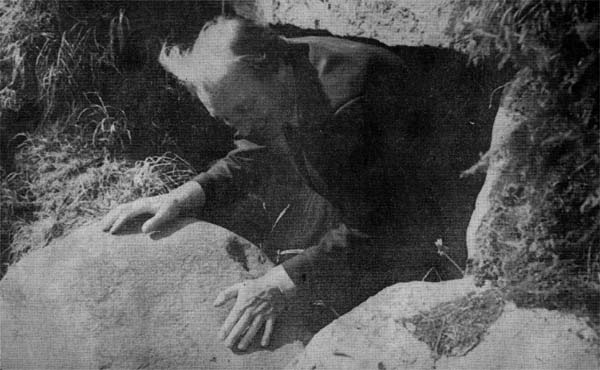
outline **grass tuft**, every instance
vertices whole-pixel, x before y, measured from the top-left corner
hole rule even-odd
[[[0,126],[2,143],[1,180],[0,278],[9,265],[29,250],[42,247],[55,238],[82,224],[89,222],[119,203],[166,192],[189,179],[201,168],[228,151],[232,136],[230,130],[209,117],[198,101],[163,70],[157,62],[158,52],[166,39],[194,38],[205,21],[215,15],[212,4],[194,1],[178,1],[176,8],[169,1],[147,2],[126,2],[70,0],[0,0]]]
[[[520,306],[559,309],[590,317],[596,329],[600,328],[600,226],[600,134],[598,114],[599,17],[600,3],[596,1],[574,0],[502,0],[494,2],[479,0],[468,3],[464,19],[453,31],[459,48],[468,53],[473,62],[490,57],[497,58],[499,69],[508,64],[521,69],[511,84],[505,90],[506,106],[526,118],[503,147],[487,153],[470,172],[486,165],[486,161],[502,156],[506,164],[494,195],[491,209],[477,231],[479,256],[470,268],[481,283],[487,280],[503,290],[506,296]]]
[[[2,207],[7,216],[22,215],[12,226],[13,239],[10,251],[10,262],[14,261],[28,251],[45,246],[52,240],[77,227],[95,220],[120,203],[131,201],[141,197],[165,193],[191,179],[197,173],[185,160],[172,153],[149,157],[144,160],[135,162],[111,156],[106,149],[99,149],[82,135],[82,126],[59,123],[47,128],[42,132],[28,135],[21,148],[20,157],[21,169],[5,179],[2,188]]]
[[[503,311],[504,301],[498,290],[489,290],[482,293],[473,293],[450,302],[443,303],[426,312],[422,312],[410,318],[404,320],[403,325],[409,329],[418,339],[428,344],[431,349],[436,360],[444,356],[464,356],[482,340],[489,327],[498,319]]]

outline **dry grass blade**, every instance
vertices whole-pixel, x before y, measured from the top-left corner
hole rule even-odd
[[[487,330],[501,315],[504,305],[504,301],[500,293],[494,290],[490,290],[480,294],[473,293],[465,297],[438,305],[427,312],[423,312],[408,319],[404,320],[406,327],[412,328],[413,335],[428,344],[432,351],[434,356],[437,360],[442,356],[464,356],[481,341]]]
[[[153,156],[137,162],[111,158],[105,150],[94,149],[87,140],[81,127],[67,122],[61,122],[35,134],[29,134],[21,149],[20,160],[23,165],[20,173],[13,175],[13,181],[2,194],[3,209],[9,211],[15,207],[27,207],[33,210],[31,220],[13,223],[14,236],[11,248],[12,260],[16,260],[29,250],[42,247],[55,238],[79,226],[90,222],[101,216],[116,205],[142,197],[165,193],[191,179],[197,173],[190,164],[175,154],[170,153],[160,156]],[[76,122],[78,118],[75,108],[69,118]]]

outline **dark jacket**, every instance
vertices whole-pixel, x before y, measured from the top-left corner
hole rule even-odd
[[[321,119],[312,119],[309,111],[297,123],[285,126],[285,143],[269,143],[257,138],[237,140],[235,149],[205,172],[196,177],[211,202],[217,202],[242,191],[270,152],[289,153],[291,161],[306,183],[338,209],[344,222],[326,233],[317,245],[310,246],[301,254],[284,262],[283,266],[296,285],[306,285],[325,280],[333,274],[351,276],[356,269],[373,267],[380,254],[375,248],[377,236],[384,232],[383,225],[393,225],[411,211],[411,205],[406,202],[407,186],[404,179],[415,174],[410,164],[415,154],[413,146],[418,144],[405,138],[417,135],[419,131],[416,120],[417,100],[411,90],[411,75],[400,58],[384,49],[351,41],[329,37],[307,37],[289,40],[293,45],[307,45],[308,60],[301,58],[294,65],[298,83],[310,83],[311,79],[319,84],[319,92],[329,103]],[[309,101],[311,97],[302,96],[302,102]]]

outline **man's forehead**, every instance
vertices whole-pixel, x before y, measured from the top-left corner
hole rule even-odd
[[[222,115],[239,106],[247,105],[256,99],[257,95],[264,93],[264,89],[269,88],[250,74],[245,68],[231,64],[226,73],[213,84],[208,83],[205,81],[193,83],[194,94],[197,95],[203,104],[212,115]]]

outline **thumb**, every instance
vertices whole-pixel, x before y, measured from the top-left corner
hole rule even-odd
[[[171,213],[166,209],[160,209],[154,216],[145,222],[142,226],[142,232],[147,233],[157,230],[161,225],[165,223],[172,218]]]
[[[238,291],[241,285],[242,284],[238,283],[224,290],[218,295],[213,304],[216,308],[217,307],[222,305],[229,300],[234,298],[237,297]]]

